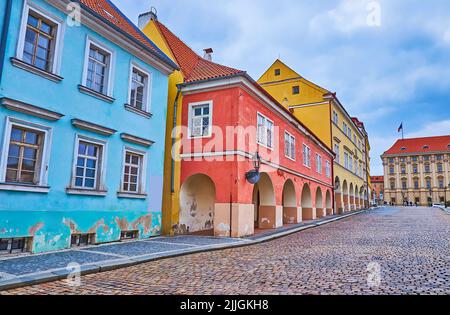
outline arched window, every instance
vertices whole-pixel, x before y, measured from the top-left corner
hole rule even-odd
[[[390,186],[391,190],[394,190],[395,188],[395,180],[394,179],[390,179]]]
[[[401,183],[402,181],[402,189],[404,189],[404,190],[408,188],[407,185],[407,179],[406,178],[402,178]]]

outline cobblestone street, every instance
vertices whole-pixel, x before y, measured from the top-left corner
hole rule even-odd
[[[438,209],[422,208],[383,208],[258,245],[203,253],[157,261],[123,269],[81,277],[81,287],[70,288],[64,280],[0,293],[7,294],[237,294],[241,295],[252,294],[450,294],[450,216]],[[381,268],[381,284],[370,288],[367,281],[372,270],[368,266],[376,266],[376,262]]]

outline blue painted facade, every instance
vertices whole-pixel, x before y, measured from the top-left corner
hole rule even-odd
[[[8,150],[9,142],[5,136],[8,117],[51,128],[52,136],[47,174],[49,191],[45,193],[14,191],[0,188],[0,238],[32,237],[32,252],[36,253],[69,248],[72,233],[96,233],[96,243],[119,241],[121,230],[139,230],[139,238],[146,238],[160,234],[161,227],[162,195],[164,164],[164,145],[168,83],[168,74],[134,56],[129,51],[85,26],[72,27],[67,25],[66,14],[44,0],[32,0],[34,4],[65,22],[59,76],[63,78],[60,82],[54,82],[42,76],[15,66],[10,58],[15,57],[18,45],[24,0],[13,0],[10,25],[7,39],[2,81],[0,87],[0,99],[10,99],[65,115],[58,120],[54,121],[7,108],[0,104],[0,151]],[[72,182],[76,135],[106,142],[105,188],[107,192],[105,196],[67,194],[66,189]],[[82,82],[87,36],[114,50],[113,70],[113,103],[81,92],[78,87]],[[123,172],[124,147],[146,152],[147,165],[145,177],[147,197],[138,199],[118,196]],[[151,117],[145,117],[125,109],[124,104],[128,103],[129,95],[130,67],[132,62],[151,74]],[[79,128],[72,124],[73,118],[116,130],[111,136]],[[122,139],[123,133],[155,142],[149,147]],[[0,0],[0,19],[3,23],[5,0]],[[161,62],[169,68],[175,67],[161,58]]]

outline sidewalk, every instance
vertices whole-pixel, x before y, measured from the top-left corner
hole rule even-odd
[[[236,247],[246,246],[268,241],[311,228],[326,224],[367,211],[362,210],[342,215],[337,215],[289,226],[274,230],[269,230],[250,237],[241,239],[194,236],[158,237],[147,240],[143,240],[109,244],[72,249],[50,253],[0,258],[0,290],[4,290],[67,278],[72,269],[67,266],[74,263],[79,265],[82,275],[112,270],[165,258]]]

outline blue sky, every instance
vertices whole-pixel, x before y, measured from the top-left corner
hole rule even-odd
[[[339,98],[351,115],[359,117],[365,124],[371,141],[372,175],[382,174],[380,155],[400,137],[396,130],[403,120],[406,137],[413,137],[450,134],[450,18],[450,7],[447,1],[435,0],[422,1],[416,0],[315,0],[191,0],[111,0],[136,23],[139,13],[148,11],[152,5],[157,8],[159,19],[195,50],[201,53],[203,48],[214,47],[214,61],[244,70],[257,79],[272,62],[278,57],[306,78],[332,91],[336,91]],[[369,16],[369,21],[381,21],[375,25],[367,22]]]

